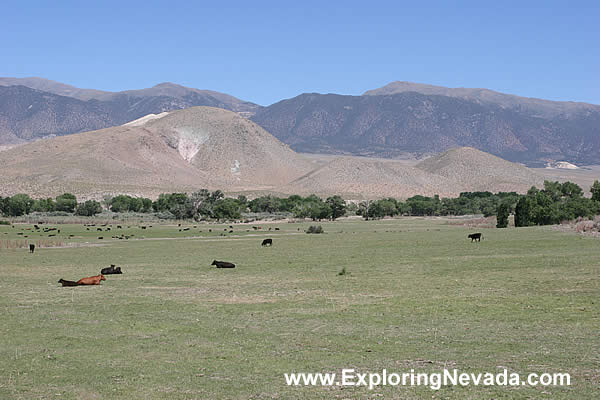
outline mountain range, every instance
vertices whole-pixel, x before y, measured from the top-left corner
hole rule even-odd
[[[566,161],[576,164],[600,164],[600,106],[584,103],[552,101],[520,97],[484,89],[452,88],[404,82],[393,82],[381,88],[370,90],[359,96],[307,93],[265,107],[218,92],[188,88],[170,83],[163,83],[147,89],[112,92],[80,88],[40,78],[0,78],[0,145],[18,144],[38,139],[117,126],[149,115],[196,106],[208,106],[230,110],[250,119],[298,152],[392,158],[418,158],[460,147],[472,147],[508,160],[536,167],[557,161]]]
[[[509,162],[473,148],[452,149],[415,164],[402,161],[349,156],[320,159],[308,157],[297,153],[256,124],[234,112],[212,107],[192,107],[138,120],[132,124],[35,141],[0,152],[0,196],[26,192],[35,197],[55,196],[68,191],[82,197],[102,198],[107,195],[126,194],[154,197],[163,192],[194,191],[200,188],[220,189],[230,193],[244,193],[252,196],[259,193],[294,194],[342,195],[349,199],[356,199],[391,196],[401,198],[417,194],[455,196],[464,191],[525,191],[532,185],[542,185],[544,177],[524,166]]]
[[[234,111],[246,116],[252,115],[260,106],[219,92],[188,88],[170,83],[162,83],[151,88],[118,92],[108,92],[89,89],[81,89],[68,85],[40,78],[0,78],[0,145],[16,144],[51,136],[59,136],[120,125],[152,113],[158,113],[196,106],[210,106]]]
[[[600,164],[600,106],[577,103],[557,104],[550,102],[520,100],[515,95],[512,104],[508,95],[483,100],[480,92],[474,91],[463,96],[449,89],[453,96],[438,94],[424,94],[413,90],[393,92],[375,91],[363,96],[352,96],[332,94],[305,94],[259,109],[251,119],[299,152],[343,154],[396,158],[409,154],[417,157],[457,147],[473,147],[509,160],[532,165],[542,165],[549,161],[562,160],[580,164]],[[409,87],[417,91],[419,86]]]

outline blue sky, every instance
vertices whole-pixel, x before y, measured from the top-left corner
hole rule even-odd
[[[115,91],[148,87],[166,81],[203,89],[212,89],[265,105],[306,92],[356,94],[399,80],[458,87],[482,87],[523,96],[600,103],[600,2],[596,1],[389,1],[295,1],[285,5],[285,1],[205,2],[125,1],[66,1],[48,2],[4,0],[2,7],[0,76],[40,76],[81,87]]]

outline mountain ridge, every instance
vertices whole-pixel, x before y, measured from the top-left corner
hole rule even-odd
[[[251,118],[281,140],[291,145],[294,150],[307,153],[348,154],[378,157],[394,158],[406,153],[418,155],[441,152],[453,147],[473,147],[511,161],[526,163],[530,165],[545,165],[547,161],[559,160],[582,164],[600,164],[600,107],[577,113],[569,117],[561,115],[548,119],[520,110],[468,99],[439,95],[428,95],[408,91],[394,94],[359,96],[307,93],[282,101],[261,109]]]

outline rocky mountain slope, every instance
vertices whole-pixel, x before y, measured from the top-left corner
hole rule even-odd
[[[408,92],[414,92],[427,95],[438,95],[476,101],[477,103],[497,105],[503,108],[513,109],[517,111],[528,113],[534,116],[551,119],[560,116],[567,117],[588,111],[598,111],[600,106],[584,103],[576,102],[552,101],[534,98],[529,98],[497,92],[488,89],[476,88],[450,88],[432,85],[401,81],[396,81],[379,88],[371,90],[365,92],[364,95],[390,95]]]
[[[362,96],[346,96],[331,94],[304,94],[261,109],[251,118],[256,122],[295,150],[300,152],[363,155],[393,158],[408,152],[418,155],[441,152],[455,147],[469,146],[493,154],[508,160],[522,162],[532,165],[542,165],[551,160],[563,160],[581,164],[600,164],[600,107],[587,105],[572,109],[564,113],[541,116],[539,111],[526,108],[506,107],[496,102],[485,102],[475,99],[407,91],[394,94],[377,94]]]
[[[38,78],[0,78],[0,145],[26,142],[53,135],[57,136],[120,125],[147,115],[197,106],[210,106],[234,111],[247,116],[252,115],[259,106],[222,93],[193,89],[169,83],[159,84],[152,88],[115,93],[77,88],[59,83]]]

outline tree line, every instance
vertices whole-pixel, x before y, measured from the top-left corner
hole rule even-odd
[[[232,220],[241,219],[244,213],[284,213],[299,218],[309,218],[313,220],[334,220],[342,216],[351,214],[373,219],[399,215],[416,216],[453,216],[479,214],[486,216],[497,216],[498,227],[507,227],[510,213],[515,213],[515,226],[522,226],[553,224],[579,217],[590,217],[600,213],[600,182],[595,181],[591,189],[592,198],[586,198],[582,189],[576,184],[569,182],[562,183],[546,181],[543,189],[531,188],[525,196],[514,192],[464,192],[455,198],[441,198],[436,195],[432,197],[417,195],[403,201],[393,198],[355,202],[347,202],[339,195],[331,196],[324,199],[316,195],[279,197],[268,195],[249,200],[243,194],[235,198],[227,198],[222,191],[202,189],[193,193],[163,193],[154,202],[150,199],[123,195],[106,198],[103,203],[93,200],[78,202],[75,195],[68,193],[52,198],[32,199],[28,194],[18,194],[7,197],[0,197],[0,214],[7,216],[19,216],[35,212],[61,212],[84,216],[93,216],[107,209],[116,213],[132,212],[139,213],[153,213],[161,219],[202,219]]]

